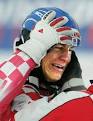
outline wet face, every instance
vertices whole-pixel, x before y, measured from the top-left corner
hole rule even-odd
[[[71,49],[68,45],[62,44],[64,45],[60,44],[58,44],[54,46],[42,60],[42,61],[41,63],[43,72],[46,78],[49,82],[55,82],[57,81],[62,77],[63,73],[65,70],[67,66],[71,60]]]

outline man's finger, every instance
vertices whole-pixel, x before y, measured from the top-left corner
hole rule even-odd
[[[54,28],[56,28],[60,27],[64,25],[68,22],[68,18],[64,16],[54,19],[51,23],[50,21],[50,26]]]
[[[48,23],[55,18],[56,14],[56,12],[52,10],[53,11],[49,11],[42,17],[42,21],[43,20],[47,23]]]
[[[66,35],[71,36],[75,33],[79,33],[78,30],[65,26],[66,27],[61,27],[55,30],[57,31],[59,35]]]

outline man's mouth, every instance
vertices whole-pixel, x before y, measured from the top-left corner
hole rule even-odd
[[[64,70],[64,66],[60,64],[52,64],[52,65],[55,69],[59,71],[63,71]]]

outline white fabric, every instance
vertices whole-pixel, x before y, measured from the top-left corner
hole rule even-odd
[[[90,95],[83,92],[77,91],[71,91],[66,93],[64,92],[63,92],[58,95],[52,100],[49,102],[48,101],[47,97],[42,98],[37,100],[38,101],[33,101],[32,103],[25,105],[25,107],[17,113],[16,113],[15,117],[15,121],[38,121],[43,117],[53,110],[54,109],[61,105],[62,105],[67,102],[71,100],[80,98],[85,97]]]
[[[32,102],[31,96],[30,98],[28,95],[24,94],[20,94],[20,95],[16,97],[13,101],[12,107],[12,111],[19,111],[24,108],[25,105],[30,103],[31,102]]]
[[[62,88],[62,91],[69,88],[79,86],[84,86],[83,80],[80,78],[72,78],[72,79],[68,81],[65,83],[64,84]]]

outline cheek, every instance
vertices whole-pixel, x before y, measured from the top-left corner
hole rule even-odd
[[[46,54],[48,55],[44,57],[41,62],[42,68],[44,72],[46,71],[50,71],[49,70],[51,66],[52,61],[53,63],[54,57],[52,54]]]
[[[42,60],[42,65],[43,63],[46,64],[51,63],[55,58],[56,56],[54,54],[50,53],[46,55]]]
[[[47,56],[46,56],[42,59],[41,63],[43,71],[44,70],[48,67],[49,63],[49,60]]]

